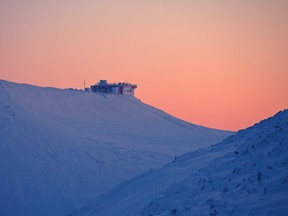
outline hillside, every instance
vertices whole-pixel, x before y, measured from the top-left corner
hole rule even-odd
[[[162,216],[175,215],[179,216],[204,215],[255,215],[268,216],[272,215],[283,216],[288,215],[288,109],[272,117],[234,135],[219,143],[208,148],[203,148],[184,155],[178,158],[173,162],[159,169],[152,170],[119,185],[112,190],[100,196],[80,210],[74,212],[72,216],[90,216],[97,215],[114,216],[118,215],[133,216]]]
[[[44,88],[23,84],[18,84],[0,80],[0,206],[0,215],[18,215],[39,215],[43,216],[64,215],[80,207],[117,184],[152,168],[156,168],[173,160],[175,156],[207,146],[217,142],[228,136],[231,132],[216,130],[194,125],[180,120],[146,104],[133,97],[97,94],[73,90],[64,90],[53,88]]]

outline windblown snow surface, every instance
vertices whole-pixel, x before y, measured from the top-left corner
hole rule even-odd
[[[240,131],[235,135],[229,137],[224,141],[210,147],[197,150],[179,157],[173,162],[159,169],[152,170],[119,185],[112,190],[100,196],[84,208],[74,212],[72,216],[94,216],[99,215],[112,216],[116,215],[135,216],[169,216],[174,215],[189,216],[208,215],[212,216],[221,215],[254,215],[269,216],[273,215],[282,216],[288,216],[288,110],[285,110],[268,119],[261,122],[245,130]]]
[[[152,168],[156,168],[173,160],[175,156],[210,145],[227,137],[231,132],[216,130],[190,124],[143,103],[134,97],[98,94],[74,90],[63,90],[52,88],[44,88],[23,84],[17,84],[0,80],[0,216],[35,216],[47,216],[66,215],[70,212],[81,207],[113,186],[142,173]]]

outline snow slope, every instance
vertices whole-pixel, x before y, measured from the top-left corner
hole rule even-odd
[[[73,90],[63,90],[52,88],[44,88],[23,84],[17,84],[0,80],[0,215],[6,216],[15,215],[44,216],[64,215],[80,207],[116,184],[150,169],[159,167],[163,164],[173,160],[175,156],[219,141],[228,136],[231,132],[221,131],[193,125],[173,117],[140,101],[133,97],[97,94]]]
[[[70,214],[74,216],[99,215],[111,216],[115,215],[135,216],[139,215],[146,216],[160,216],[176,215],[180,216],[203,215],[254,215],[269,216],[273,215],[282,216],[288,215],[288,109],[272,117],[234,135],[219,143],[208,148],[203,148],[184,155],[178,158],[173,162],[159,169],[152,170],[119,185],[109,192],[105,193],[83,208]]]

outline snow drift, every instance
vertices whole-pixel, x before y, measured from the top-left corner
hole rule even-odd
[[[160,216],[176,215],[180,216],[203,215],[268,215],[286,216],[288,212],[288,110],[285,110],[268,119],[261,122],[248,129],[240,131],[235,135],[229,137],[224,141],[210,147],[197,150],[179,157],[173,162],[159,169],[152,170],[119,185],[112,190],[102,195],[85,207],[70,215],[76,216],[97,215],[113,216],[119,215],[134,216],[138,215],[145,216]]]
[[[190,124],[169,115],[144,103],[133,97],[97,94],[74,90],[63,90],[52,88],[44,88],[23,84],[17,84],[0,80],[0,215],[30,215],[37,215],[46,216],[67,214],[73,210],[79,208],[101,193],[106,191],[116,184],[128,179],[152,168],[159,167],[163,164],[173,160],[175,156],[213,144],[228,136],[231,132],[216,130]]]

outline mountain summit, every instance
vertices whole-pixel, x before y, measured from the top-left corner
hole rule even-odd
[[[0,80],[0,203],[0,215],[39,215],[44,216],[65,215],[91,201],[96,196],[104,192],[123,181],[140,174],[152,168],[158,168],[174,159],[178,155],[204,147],[220,141],[233,133],[203,127],[191,124],[176,118],[162,111],[143,103],[136,98],[119,95],[111,95],[67,89],[45,88],[22,84],[18,84]]]

